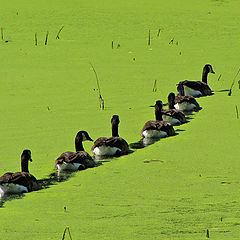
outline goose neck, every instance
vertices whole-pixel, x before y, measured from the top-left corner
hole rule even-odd
[[[155,107],[155,116],[156,120],[160,121],[164,120],[162,118],[162,114],[161,110],[163,110],[158,108],[158,107]]]
[[[75,148],[76,152],[80,151],[84,151],[83,144],[82,145],[82,140],[80,139],[75,139]]]
[[[112,125],[112,137],[119,137],[118,132],[118,124],[114,123]]]
[[[174,104],[175,106],[175,102],[174,99],[169,99],[168,101],[168,105],[169,109],[175,109]]]
[[[207,84],[207,80],[208,74],[209,73],[206,68],[203,69],[202,78],[202,82],[203,82]]]
[[[29,172],[28,165],[28,160],[27,160],[24,158],[22,158],[21,161],[21,171],[24,172]]]

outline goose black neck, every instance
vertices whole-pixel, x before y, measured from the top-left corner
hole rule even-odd
[[[175,105],[173,101],[171,99],[171,102],[168,102],[168,105],[169,109],[175,109],[174,105]]]
[[[169,109],[175,109],[174,104],[175,106],[175,94],[173,93],[171,94],[169,94],[168,99],[168,105]]]
[[[161,113],[162,108],[158,107],[160,106],[155,105],[155,116],[156,120],[160,121],[164,120],[162,118],[162,111]]]
[[[112,137],[119,137],[118,132],[118,124],[116,123],[112,123]]]
[[[177,87],[178,92],[180,96],[184,96],[185,95],[184,91],[184,87],[182,83],[179,83]]]
[[[28,165],[28,159],[26,159],[26,156],[22,156],[21,159],[21,171],[24,172],[29,172]]]
[[[208,69],[204,67],[203,69],[202,78],[202,82],[206,83],[207,85],[207,79],[209,71]]]
[[[76,152],[79,151],[84,151],[83,144],[82,143],[82,139],[81,139],[77,137],[75,139],[75,148]]]

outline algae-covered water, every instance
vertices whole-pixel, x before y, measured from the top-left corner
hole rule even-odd
[[[54,1],[1,1],[0,16],[1,37],[0,48],[1,65],[0,70],[0,123],[0,175],[8,171],[20,171],[20,155],[23,149],[31,149],[33,161],[30,166],[30,171],[37,179],[46,179],[54,170],[54,161],[63,151],[74,151],[74,135],[80,130],[86,130],[93,139],[103,136],[111,136],[110,121],[112,114],[120,115],[120,135],[130,143],[140,141],[140,130],[145,122],[154,118],[153,108],[148,107],[159,99],[166,103],[168,93],[176,90],[176,83],[184,79],[201,80],[202,67],[207,63],[212,64],[216,75],[209,75],[209,84],[216,94],[198,100],[203,109],[192,115],[189,123],[176,127],[178,135],[160,141],[143,149],[136,150],[133,154],[108,160],[99,167],[75,173],[68,181],[51,185],[47,189],[26,194],[22,198],[4,202],[0,211],[0,239],[61,239],[65,229],[68,225],[73,239],[205,239],[207,229],[211,239],[240,239],[240,202],[239,198],[240,178],[239,147],[240,121],[237,117],[236,105],[240,110],[240,93],[238,82],[240,75],[236,77],[231,96],[223,90],[229,89],[240,65],[239,30],[239,11],[240,3],[236,1],[191,0],[147,1],[78,1],[74,0]],[[105,109],[100,111],[96,79],[90,61],[96,70],[105,104]],[[90,152],[91,142],[84,142],[85,150]],[[64,26],[57,40],[56,35],[63,25]],[[155,79],[157,91],[152,92]],[[46,46],[45,39],[47,31],[49,34]],[[64,239],[71,239],[67,233]],[[35,40],[35,33],[37,37],[37,47]],[[148,46],[150,31],[151,39]]]

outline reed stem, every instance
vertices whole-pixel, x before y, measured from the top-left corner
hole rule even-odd
[[[151,33],[149,29],[149,31],[148,44],[149,47],[151,44]]]
[[[3,29],[2,27],[1,30],[1,39],[4,40]]]
[[[47,30],[45,41],[45,45],[47,45],[49,32]]]
[[[37,31],[35,34],[35,46],[37,46]]]
[[[60,39],[60,37],[59,36],[64,27],[63,25],[58,32],[56,38],[56,39]]]

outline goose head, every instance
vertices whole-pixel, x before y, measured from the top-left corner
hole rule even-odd
[[[206,64],[203,69],[204,70],[208,73],[212,73],[215,74],[215,73],[211,64]]]
[[[79,131],[76,136],[75,139],[75,147],[76,151],[84,151],[82,143],[84,141],[92,141],[94,140],[90,138],[89,134],[85,131]]]
[[[202,78],[202,82],[205,82],[207,85],[207,77],[208,73],[212,73],[215,74],[215,72],[213,70],[212,66],[210,64],[206,64],[203,69]]]
[[[21,166],[22,172],[29,172],[28,165],[29,160],[31,162],[32,162],[31,153],[31,151],[27,149],[23,151],[21,157]]]
[[[112,137],[119,137],[118,132],[118,126],[120,122],[119,117],[118,115],[113,115],[111,120],[112,130]]]
[[[78,139],[82,141],[93,141],[93,139],[91,139],[91,138],[87,132],[85,131],[79,131],[76,136],[76,139]]]

